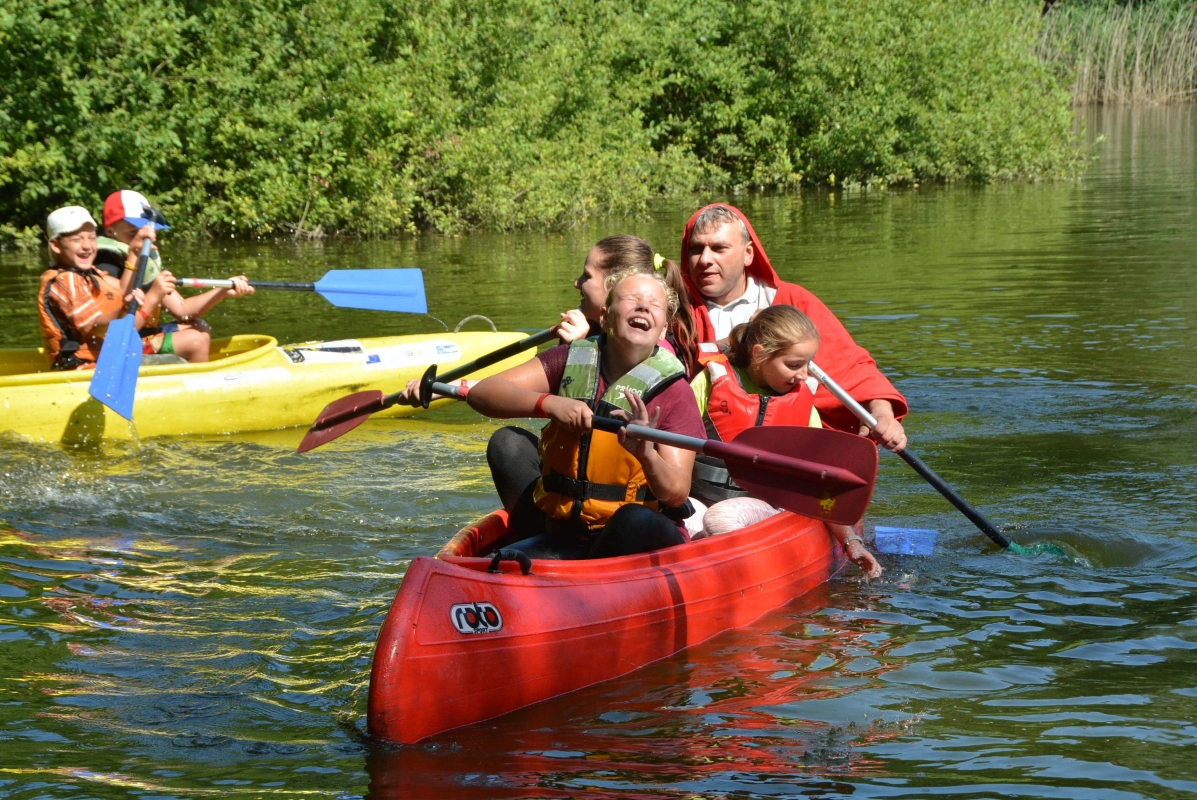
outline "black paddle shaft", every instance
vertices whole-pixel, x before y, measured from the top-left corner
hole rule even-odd
[[[994,542],[1004,549],[1010,548],[1011,540],[1005,536],[961,496],[942,480],[933,470],[906,448],[896,453],[934,488]]]
[[[443,380],[451,381],[499,362],[555,337],[555,329],[547,329],[487,354],[445,373]],[[356,402],[350,407],[326,416],[323,412],[309,431],[309,435],[317,431],[322,431],[358,418],[364,418],[395,405],[400,399],[405,389],[385,397]],[[422,375],[420,394],[423,407],[428,408],[432,392],[432,385],[436,378],[434,364]],[[342,400],[358,399],[353,395]]]
[[[137,270],[134,282],[132,286],[136,288],[141,286],[144,279],[153,246],[153,240],[145,239],[137,262]],[[135,296],[130,301],[127,314],[132,315],[138,311],[139,304]]]
[[[249,284],[255,288],[297,291],[315,291],[315,283],[289,282],[273,282],[253,281]]]
[[[431,399],[433,382],[447,383],[464,377],[476,371],[490,366],[520,353],[529,348],[536,347],[556,337],[556,329],[550,328],[527,337],[446,372],[442,375],[437,375],[435,364],[428,368],[421,379],[419,398],[420,404],[424,409],[428,409]],[[398,392],[385,398],[383,408],[388,408],[397,403],[402,392]]]

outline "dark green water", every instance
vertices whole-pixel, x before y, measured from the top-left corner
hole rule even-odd
[[[364,739],[365,695],[374,637],[407,564],[496,503],[482,453],[493,425],[458,407],[416,420],[371,424],[332,446],[300,458],[293,432],[210,439],[168,439],[84,454],[0,439],[0,797],[527,797],[1012,797],[1173,798],[1197,793],[1197,440],[1197,106],[1087,117],[1097,159],[1082,182],[742,200],[781,273],[823,296],[910,398],[912,448],[1018,540],[1067,542],[1084,560],[1001,555],[897,459],[884,456],[871,522],[940,530],[933,558],[883,556],[885,577],[868,585],[852,572],[757,623],[631,676],[411,748],[387,748]],[[652,220],[603,222],[562,236],[514,235],[372,243],[166,245],[167,264],[178,273],[311,279],[336,266],[423,266],[433,314],[451,325],[470,313],[486,313],[502,328],[541,329],[574,300],[570,284],[591,241],[617,231],[641,233],[673,256],[689,206],[659,207]],[[440,330],[431,319],[335,311],[315,297],[265,294],[223,306],[210,316],[219,332],[266,332],[288,340]],[[32,297],[41,256],[0,253],[0,345],[36,343]]]

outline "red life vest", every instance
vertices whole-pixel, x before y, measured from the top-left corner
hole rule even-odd
[[[756,426],[784,425],[805,427],[809,425],[814,404],[814,393],[804,383],[785,395],[767,396],[750,393],[742,387],[731,363],[714,344],[704,343],[699,346],[698,361],[707,371],[710,384],[710,396],[706,410],[708,437],[729,442],[746,429]]]
[[[744,389],[730,362],[714,343],[699,343],[697,359],[706,371],[710,384],[710,395],[704,415],[708,438],[729,442],[749,427],[769,425],[809,426],[816,395],[805,383],[785,395],[769,396],[753,394]],[[694,463],[690,495],[709,505],[746,494],[731,478],[722,460],[698,454]]]

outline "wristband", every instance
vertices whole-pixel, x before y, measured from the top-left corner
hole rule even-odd
[[[542,393],[539,397],[535,405],[535,417],[543,418],[547,416],[543,409],[543,404],[546,399],[551,396],[551,393]]]
[[[146,322],[149,322],[150,318],[149,314],[139,307],[136,311],[136,314],[141,316]]]
[[[846,537],[843,544],[844,548],[846,549],[849,543],[853,541],[857,541],[861,543],[862,546],[864,546],[864,541],[862,537],[858,535],[851,535]]]

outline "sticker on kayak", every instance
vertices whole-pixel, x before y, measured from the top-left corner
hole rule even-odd
[[[416,343],[366,350],[366,366],[370,368],[395,368],[415,366],[425,366],[461,360],[462,352],[457,343],[447,340],[434,339]]]
[[[239,372],[215,371],[208,374],[185,379],[183,383],[186,392],[217,390],[215,391],[231,390],[242,391],[247,385],[268,383],[278,381],[288,381],[291,377],[291,372],[285,367],[273,367]]]
[[[500,612],[493,604],[486,602],[476,602],[452,605],[450,611],[451,620],[456,630],[463,634],[472,634],[496,632],[502,629],[502,618]]]

